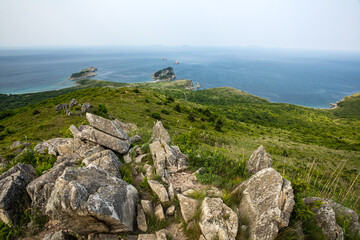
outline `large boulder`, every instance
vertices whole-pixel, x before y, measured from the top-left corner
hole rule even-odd
[[[25,164],[19,163],[11,168],[0,176],[0,218],[5,224],[16,223],[18,220],[19,208],[23,201],[23,197],[26,192],[26,187],[36,176],[36,172],[33,166]]]
[[[123,131],[128,134],[136,130],[137,128],[138,127],[134,124],[130,123],[124,123],[120,121],[117,119],[116,119],[113,121],[115,125]]]
[[[49,154],[56,156],[59,155],[58,148],[58,146],[71,143],[74,140],[71,138],[53,138],[55,139],[48,140],[38,144],[35,146],[34,150],[41,153],[45,153],[45,150],[47,150]]]
[[[91,141],[97,143],[102,146],[108,148],[121,154],[125,154],[128,152],[130,145],[128,140],[122,140],[118,138],[114,137],[96,129],[90,126],[83,126],[79,129],[77,128],[73,125],[70,125],[70,130],[74,136],[74,137]]]
[[[60,104],[55,107],[55,108],[57,112],[65,109],[68,109],[68,104],[64,103],[66,104]]]
[[[249,231],[251,240],[258,239],[273,239],[277,236],[279,229],[288,226],[291,212],[292,212],[294,204],[294,197],[292,188],[290,182],[282,178],[278,172],[271,168],[266,168],[256,173],[249,179],[238,186],[232,193],[234,196],[241,196],[238,208],[239,219],[248,222]]]
[[[84,112],[91,112],[94,107],[89,103],[84,103],[81,108],[81,111]]]
[[[311,210],[315,215],[316,222],[318,225],[322,230],[323,235],[329,240],[340,240],[344,239],[344,235],[342,229],[336,222],[336,218],[335,213],[333,209],[329,203],[320,198],[314,197],[303,198],[305,204],[309,205]]]
[[[269,168],[272,167],[272,160],[270,156],[265,150],[263,146],[261,144],[258,149],[253,152],[248,162],[247,163],[247,172],[251,174],[254,174],[259,171],[265,168]]]
[[[77,103],[77,102],[74,97],[70,102],[69,107],[70,109],[76,105]]]
[[[46,207],[46,212],[52,219],[57,220],[67,227],[80,234],[88,234],[97,232],[106,233],[118,233],[133,230],[133,225],[136,214],[136,208],[138,200],[138,191],[131,185],[100,168],[96,166],[87,166],[89,167],[74,169],[70,168],[66,168],[62,176],[57,179],[52,193]]]
[[[79,138],[70,139],[67,143],[58,145],[57,149],[59,156],[67,156],[72,158],[78,160],[92,156],[100,152],[105,150],[103,147],[96,143],[89,141],[83,141]]]
[[[151,143],[162,140],[163,141],[167,144],[171,144],[171,140],[170,136],[166,130],[163,126],[162,122],[161,121],[157,121],[157,122],[153,128],[153,132],[152,136],[150,140]]]
[[[181,213],[185,222],[188,223],[188,221],[194,217],[198,208],[198,201],[189,197],[187,197],[181,194],[177,194],[177,197],[179,201]]]
[[[121,175],[120,168],[122,164],[117,156],[110,150],[107,150],[97,153],[90,157],[86,158],[82,161],[85,165],[85,166],[89,166],[94,165],[99,167],[108,172],[113,174],[114,175],[119,178],[121,178]]]
[[[62,175],[66,167],[75,167],[79,164],[68,160],[56,165],[48,171],[39,177],[30,182],[27,186],[26,189],[32,201],[32,207],[39,210],[43,213],[45,213],[47,202],[50,197],[53,190],[56,179]]]
[[[90,113],[86,113],[86,117],[88,120],[91,126],[116,138],[124,140],[128,140],[128,135],[117,126],[114,122],[96,115]]]
[[[222,198],[210,198],[206,197],[203,201],[201,207],[201,212],[199,225],[205,239],[221,239],[234,240],[237,234],[238,228],[238,219],[236,213],[223,203]]]

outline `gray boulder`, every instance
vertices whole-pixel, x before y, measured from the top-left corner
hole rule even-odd
[[[206,197],[203,201],[201,207],[201,213],[199,225],[202,232],[206,239],[222,239],[235,240],[237,234],[238,228],[238,219],[236,213],[223,203],[222,198],[210,198]]]
[[[66,156],[67,158],[71,158],[75,160],[78,160],[92,156],[100,152],[105,150],[103,147],[96,143],[89,141],[83,141],[79,138],[75,138],[70,140],[65,144],[57,145],[57,149],[59,156]]]
[[[100,152],[90,157],[86,158],[82,161],[85,165],[85,166],[89,166],[93,165],[97,166],[110,173],[119,178],[121,178],[121,175],[120,168],[122,164],[117,156],[110,150],[107,150]]]
[[[138,127],[134,124],[130,123],[124,123],[120,121],[117,119],[116,119],[113,121],[115,125],[123,131],[128,134],[131,132],[135,131],[137,128]]]
[[[163,202],[168,202],[169,200],[168,194],[165,187],[162,184],[155,180],[148,180],[148,183],[153,192],[159,197],[160,202],[165,203]]]
[[[94,107],[89,103],[84,103],[81,108],[81,111],[84,112],[91,112]]]
[[[169,145],[170,143],[171,145],[171,140],[170,136],[166,130],[163,126],[162,122],[161,121],[157,121],[157,122],[153,128],[153,132],[152,136],[150,140],[150,143],[154,143],[153,142],[162,140],[164,142]]]
[[[70,102],[69,107],[70,109],[76,105],[77,103],[77,102],[74,97]]]
[[[66,103],[64,104],[60,104],[55,107],[57,108],[55,108],[57,112],[65,109],[68,109],[68,104]]]
[[[142,209],[143,209],[146,214],[150,215],[154,214],[154,209],[152,205],[152,202],[148,200],[141,200]]]
[[[247,163],[247,172],[251,174],[254,174],[259,171],[265,168],[269,168],[272,167],[272,160],[270,156],[265,150],[263,146],[261,144],[258,149],[253,152],[248,162]]]
[[[233,195],[237,196],[242,195],[238,207],[238,211],[239,219],[248,221],[248,226],[251,240],[258,239],[273,239],[277,236],[279,229],[288,226],[291,212],[292,212],[294,204],[294,197],[292,188],[290,182],[282,178],[278,172],[271,168],[266,168],[256,173],[249,179],[238,186],[232,193]]]
[[[23,197],[26,192],[26,187],[36,176],[36,172],[33,166],[25,164],[19,163],[11,168],[0,176],[0,218],[4,223],[8,224],[12,223],[13,224],[17,222],[18,218],[20,204],[23,202]]]
[[[146,218],[143,208],[142,210],[142,206],[139,204],[138,203],[137,210],[137,223],[138,229],[142,231],[142,232],[146,232],[147,230],[147,225]]]
[[[198,201],[194,199],[184,196],[181,194],[177,194],[177,197],[179,201],[181,213],[185,222],[188,223],[188,222],[195,214],[198,208]]]
[[[38,144],[35,146],[34,150],[41,153],[45,153],[45,150],[47,150],[49,154],[56,156],[59,155],[58,148],[58,146],[71,143],[74,140],[71,138],[53,138],[55,139],[48,140]]]
[[[10,148],[13,149],[24,145],[23,144],[21,141],[15,141],[11,146]]]
[[[114,122],[96,115],[90,113],[86,113],[86,117],[88,120],[91,126],[98,130],[99,130],[108,134],[119,139],[126,140],[130,139],[129,138],[128,135],[117,126]]]
[[[315,218],[318,225],[322,230],[322,234],[326,236],[328,240],[340,240],[344,239],[344,235],[342,229],[336,222],[335,212],[329,203],[320,198],[314,197],[303,198],[305,204],[310,205],[311,207],[312,212],[315,214]],[[316,201],[321,204],[321,205],[317,207],[313,205]]]
[[[74,237],[68,233],[62,230],[59,231],[47,234],[44,236],[43,240],[76,240],[76,237]]]
[[[118,233],[133,230],[133,225],[136,214],[136,207],[138,200],[138,191],[131,185],[100,168],[96,166],[87,166],[89,167],[74,169],[70,168],[66,168],[62,176],[57,179],[50,198],[46,207],[46,213],[53,219],[61,222],[65,226],[80,234],[88,234],[96,232],[107,233]]]
[[[161,204],[158,204],[155,208],[154,210],[156,218],[158,218],[160,220],[164,220],[165,218],[164,212],[163,208]]]
[[[109,135],[90,126],[82,126],[81,130],[77,128],[73,125],[70,125],[70,130],[74,136],[74,137],[91,141],[97,143],[102,146],[108,148],[121,154],[125,154],[129,151],[130,144],[128,140],[122,140],[115,137]]]

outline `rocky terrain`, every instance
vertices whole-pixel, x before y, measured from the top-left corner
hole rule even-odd
[[[84,69],[79,72],[75,73],[74,73],[67,79],[70,80],[76,80],[92,77],[96,76],[95,72],[97,71],[97,68],[93,67],[89,67],[89,68]]]
[[[152,76],[153,79],[164,81],[170,81],[175,79],[176,77],[176,76],[172,67],[168,67],[153,73]]]

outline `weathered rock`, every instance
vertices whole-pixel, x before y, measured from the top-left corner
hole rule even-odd
[[[138,236],[138,240],[157,240],[156,234],[139,234]]]
[[[138,229],[142,231],[142,232],[146,232],[147,230],[147,226],[146,217],[143,209],[141,205],[139,204],[138,203],[137,210],[137,223]]]
[[[124,123],[116,119],[112,122],[114,122],[114,124],[116,124],[118,128],[119,128],[123,131],[128,134],[131,132],[136,130],[137,128],[138,127],[134,124],[130,123]]]
[[[239,219],[246,219],[249,223],[250,239],[273,239],[277,236],[279,229],[287,226],[289,222],[290,214],[292,212],[294,204],[294,197],[292,188],[290,182],[282,178],[278,172],[271,168],[266,168],[256,173],[249,179],[238,186],[231,194],[241,194],[241,197],[238,209]]]
[[[58,145],[57,149],[59,156],[66,156],[75,160],[77,160],[89,157],[94,155],[105,150],[103,147],[96,143],[89,141],[87,142],[82,140],[78,138],[75,138],[68,142],[69,143]],[[62,161],[57,162],[58,163]]]
[[[91,141],[100,144],[100,145],[115,151],[121,154],[124,154],[128,152],[130,145],[128,140],[122,140],[109,135],[90,126],[86,126],[82,127],[82,130],[81,130],[77,128],[73,125],[70,125],[70,130],[74,136],[74,137]]]
[[[125,154],[123,158],[125,163],[128,164],[130,164],[132,161],[131,157],[129,153],[128,153],[126,154]]]
[[[33,180],[36,176],[36,172],[33,166],[25,164],[19,163],[11,168],[0,176],[0,218],[4,223],[8,224],[12,223],[16,223],[18,219],[18,213],[19,207],[23,200],[22,198],[26,192],[26,188],[27,184]]]
[[[168,207],[166,211],[166,216],[173,216],[175,211],[175,206],[173,205],[169,207]]]
[[[64,109],[68,109],[68,104],[64,103],[66,104],[61,104],[57,105],[55,109],[57,110],[55,111],[60,111]]]
[[[163,229],[156,232],[156,239],[159,240],[167,240],[166,231],[167,230]]]
[[[77,103],[77,102],[74,97],[70,102],[69,107],[70,109],[76,105]]]
[[[139,143],[143,141],[141,137],[142,136],[137,135],[133,135],[135,136],[130,137],[130,140],[131,144],[135,143]]]
[[[13,149],[24,145],[23,144],[21,141],[15,141],[11,146],[10,148]]]
[[[143,209],[146,214],[150,215],[154,214],[154,211],[151,201],[147,200],[141,200],[141,204]]]
[[[150,187],[155,193],[159,198],[160,201],[164,203],[169,201],[169,198],[166,189],[162,184],[155,180],[148,180],[148,183]]]
[[[53,138],[55,139],[48,140],[44,142],[40,143],[35,146],[34,150],[41,153],[45,153],[46,148],[48,152],[48,153],[55,156],[59,155],[58,148],[58,146],[71,143],[74,140],[71,138]]]
[[[56,179],[62,175],[66,167],[73,167],[77,166],[77,163],[69,161],[65,161],[55,166],[45,173],[32,181],[27,185],[26,189],[32,201],[32,207],[39,210],[43,213],[45,213],[46,207],[47,202],[51,195]]]
[[[270,156],[265,150],[263,146],[261,144],[258,149],[253,152],[248,162],[247,163],[247,170],[250,174],[254,174],[259,171],[265,168],[268,168],[272,167],[272,160]]]
[[[96,115],[90,113],[86,113],[86,117],[88,120],[91,126],[98,130],[99,130],[112,136],[122,140],[128,140],[129,138],[127,134],[119,128],[117,126],[114,122]]]
[[[141,155],[140,155],[136,157],[135,158],[134,162],[137,163],[141,163],[143,158],[144,158],[148,155],[147,154],[143,154]]]
[[[81,111],[84,112],[91,112],[94,107],[89,103],[84,103],[81,108]]]
[[[90,157],[86,158],[82,161],[85,165],[86,166],[95,165],[112,174],[121,179],[121,175],[120,168],[122,164],[117,156],[110,150],[106,150],[101,152],[100,152]]]
[[[202,208],[199,225],[202,232],[206,239],[226,239],[231,240],[231,239],[235,240],[237,234],[238,228],[238,219],[236,213],[223,203],[223,201],[219,198],[210,198],[206,197],[202,203],[201,210]]]
[[[160,220],[164,220],[165,218],[164,212],[163,208],[161,204],[158,204],[155,208],[155,216]]]
[[[195,214],[198,208],[198,201],[194,199],[187,197],[186,197],[181,194],[177,194],[178,201],[179,199],[181,213],[185,222],[187,223]]]
[[[76,240],[76,238],[72,236],[68,233],[62,230],[59,231],[47,234],[44,236],[43,240]]]
[[[170,136],[166,130],[163,126],[162,122],[161,121],[157,121],[157,122],[153,128],[153,132],[152,136],[150,140],[150,143],[152,143],[156,141],[160,141],[160,140],[164,142],[169,145],[170,143],[171,145],[171,140]]]
[[[315,218],[318,225],[322,230],[322,234],[326,236],[328,240],[340,240],[344,239],[344,235],[342,229],[336,222],[335,212],[328,202],[323,200],[324,199],[313,197],[303,198],[305,204],[310,205],[311,210],[315,214]],[[314,205],[317,200],[320,203],[318,207]]]
[[[107,233],[116,233],[133,230],[133,224],[136,214],[136,205],[138,201],[138,192],[133,186],[96,166],[87,166],[89,167],[76,169],[66,168],[62,176],[57,179],[52,193],[46,207],[46,213],[53,219],[61,222],[65,226],[80,234],[88,234],[96,232]]]
[[[170,183],[168,189],[168,193],[170,200],[174,200],[175,198],[175,190],[172,183]]]
[[[153,176],[153,171],[154,173],[153,166],[146,164],[144,164],[143,169],[144,169],[146,173],[145,174],[147,178],[147,179],[151,179]]]
[[[206,240],[204,236],[202,235],[200,235],[199,240]]]

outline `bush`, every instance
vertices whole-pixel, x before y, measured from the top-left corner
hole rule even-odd
[[[164,109],[163,110],[162,108],[161,113],[169,115],[170,113],[168,110]]]
[[[187,117],[189,121],[190,120],[192,122],[196,121],[195,120],[194,116],[191,114],[190,113]]]
[[[180,113],[181,111],[180,105],[178,103],[174,108],[174,110]]]
[[[40,113],[40,110],[39,112],[36,108],[32,113],[32,115],[36,115]]]
[[[132,91],[135,93],[140,93],[140,92],[138,88],[136,88]]]
[[[161,120],[161,115],[159,113],[155,112],[154,111],[151,115],[152,118],[159,120]]]

